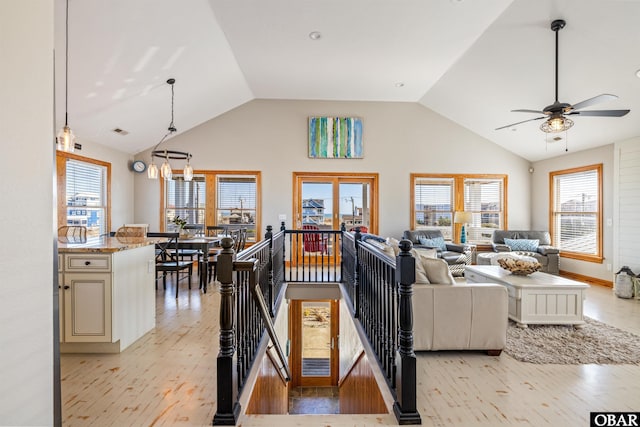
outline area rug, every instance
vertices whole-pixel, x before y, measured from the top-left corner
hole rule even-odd
[[[577,329],[572,326],[562,325],[531,325],[527,328],[520,328],[510,319],[507,333],[507,341],[504,352],[510,356],[520,361],[537,364],[640,364],[640,337],[590,318],[585,317],[586,325],[581,329]]]

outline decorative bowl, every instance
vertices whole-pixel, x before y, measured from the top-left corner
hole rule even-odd
[[[502,258],[497,260],[498,264],[504,269],[510,271],[512,274],[525,276],[537,271],[541,270],[542,267],[540,263],[509,258]]]

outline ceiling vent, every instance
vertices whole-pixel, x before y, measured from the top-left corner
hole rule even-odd
[[[122,136],[125,136],[129,134],[129,132],[119,128],[114,128],[113,131],[114,132]]]

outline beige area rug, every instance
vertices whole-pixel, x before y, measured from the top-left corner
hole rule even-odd
[[[504,351],[510,356],[520,361],[537,364],[640,364],[640,337],[590,318],[585,317],[586,325],[581,329],[577,329],[572,326],[560,325],[530,325],[525,329],[517,327],[515,323],[510,320],[507,332],[507,343]]]

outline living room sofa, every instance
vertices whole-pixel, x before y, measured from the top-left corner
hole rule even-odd
[[[513,230],[494,230],[492,237],[492,245],[495,252],[508,252],[513,251],[519,254],[534,257],[542,266],[542,271],[551,274],[559,275],[559,249],[551,245],[551,238],[549,232],[545,231]],[[526,244],[520,247],[516,246],[519,242],[513,242],[521,239],[534,242],[537,240],[537,244],[533,243],[533,246],[526,248]],[[512,243],[511,247],[508,243]]]
[[[412,253],[416,261],[416,282],[413,287],[412,307],[413,311],[414,351],[462,350],[482,350],[491,355],[499,355],[505,346],[508,321],[508,293],[506,287],[498,284],[486,283],[467,283],[461,278],[455,279],[451,273],[446,262],[435,257],[435,251],[418,248],[413,248]],[[399,251],[397,239],[390,239],[370,238],[366,242],[388,257],[393,258]]]
[[[457,244],[450,242],[445,242],[442,234],[440,230],[434,230],[427,229],[423,230],[405,230],[402,237],[412,242],[414,248],[433,248],[437,249],[437,257],[446,261],[451,271],[454,276],[464,276],[464,266],[471,264],[472,257],[471,248],[463,244]],[[431,241],[438,239],[444,244],[440,247],[426,245],[421,243],[422,239],[427,239]]]

